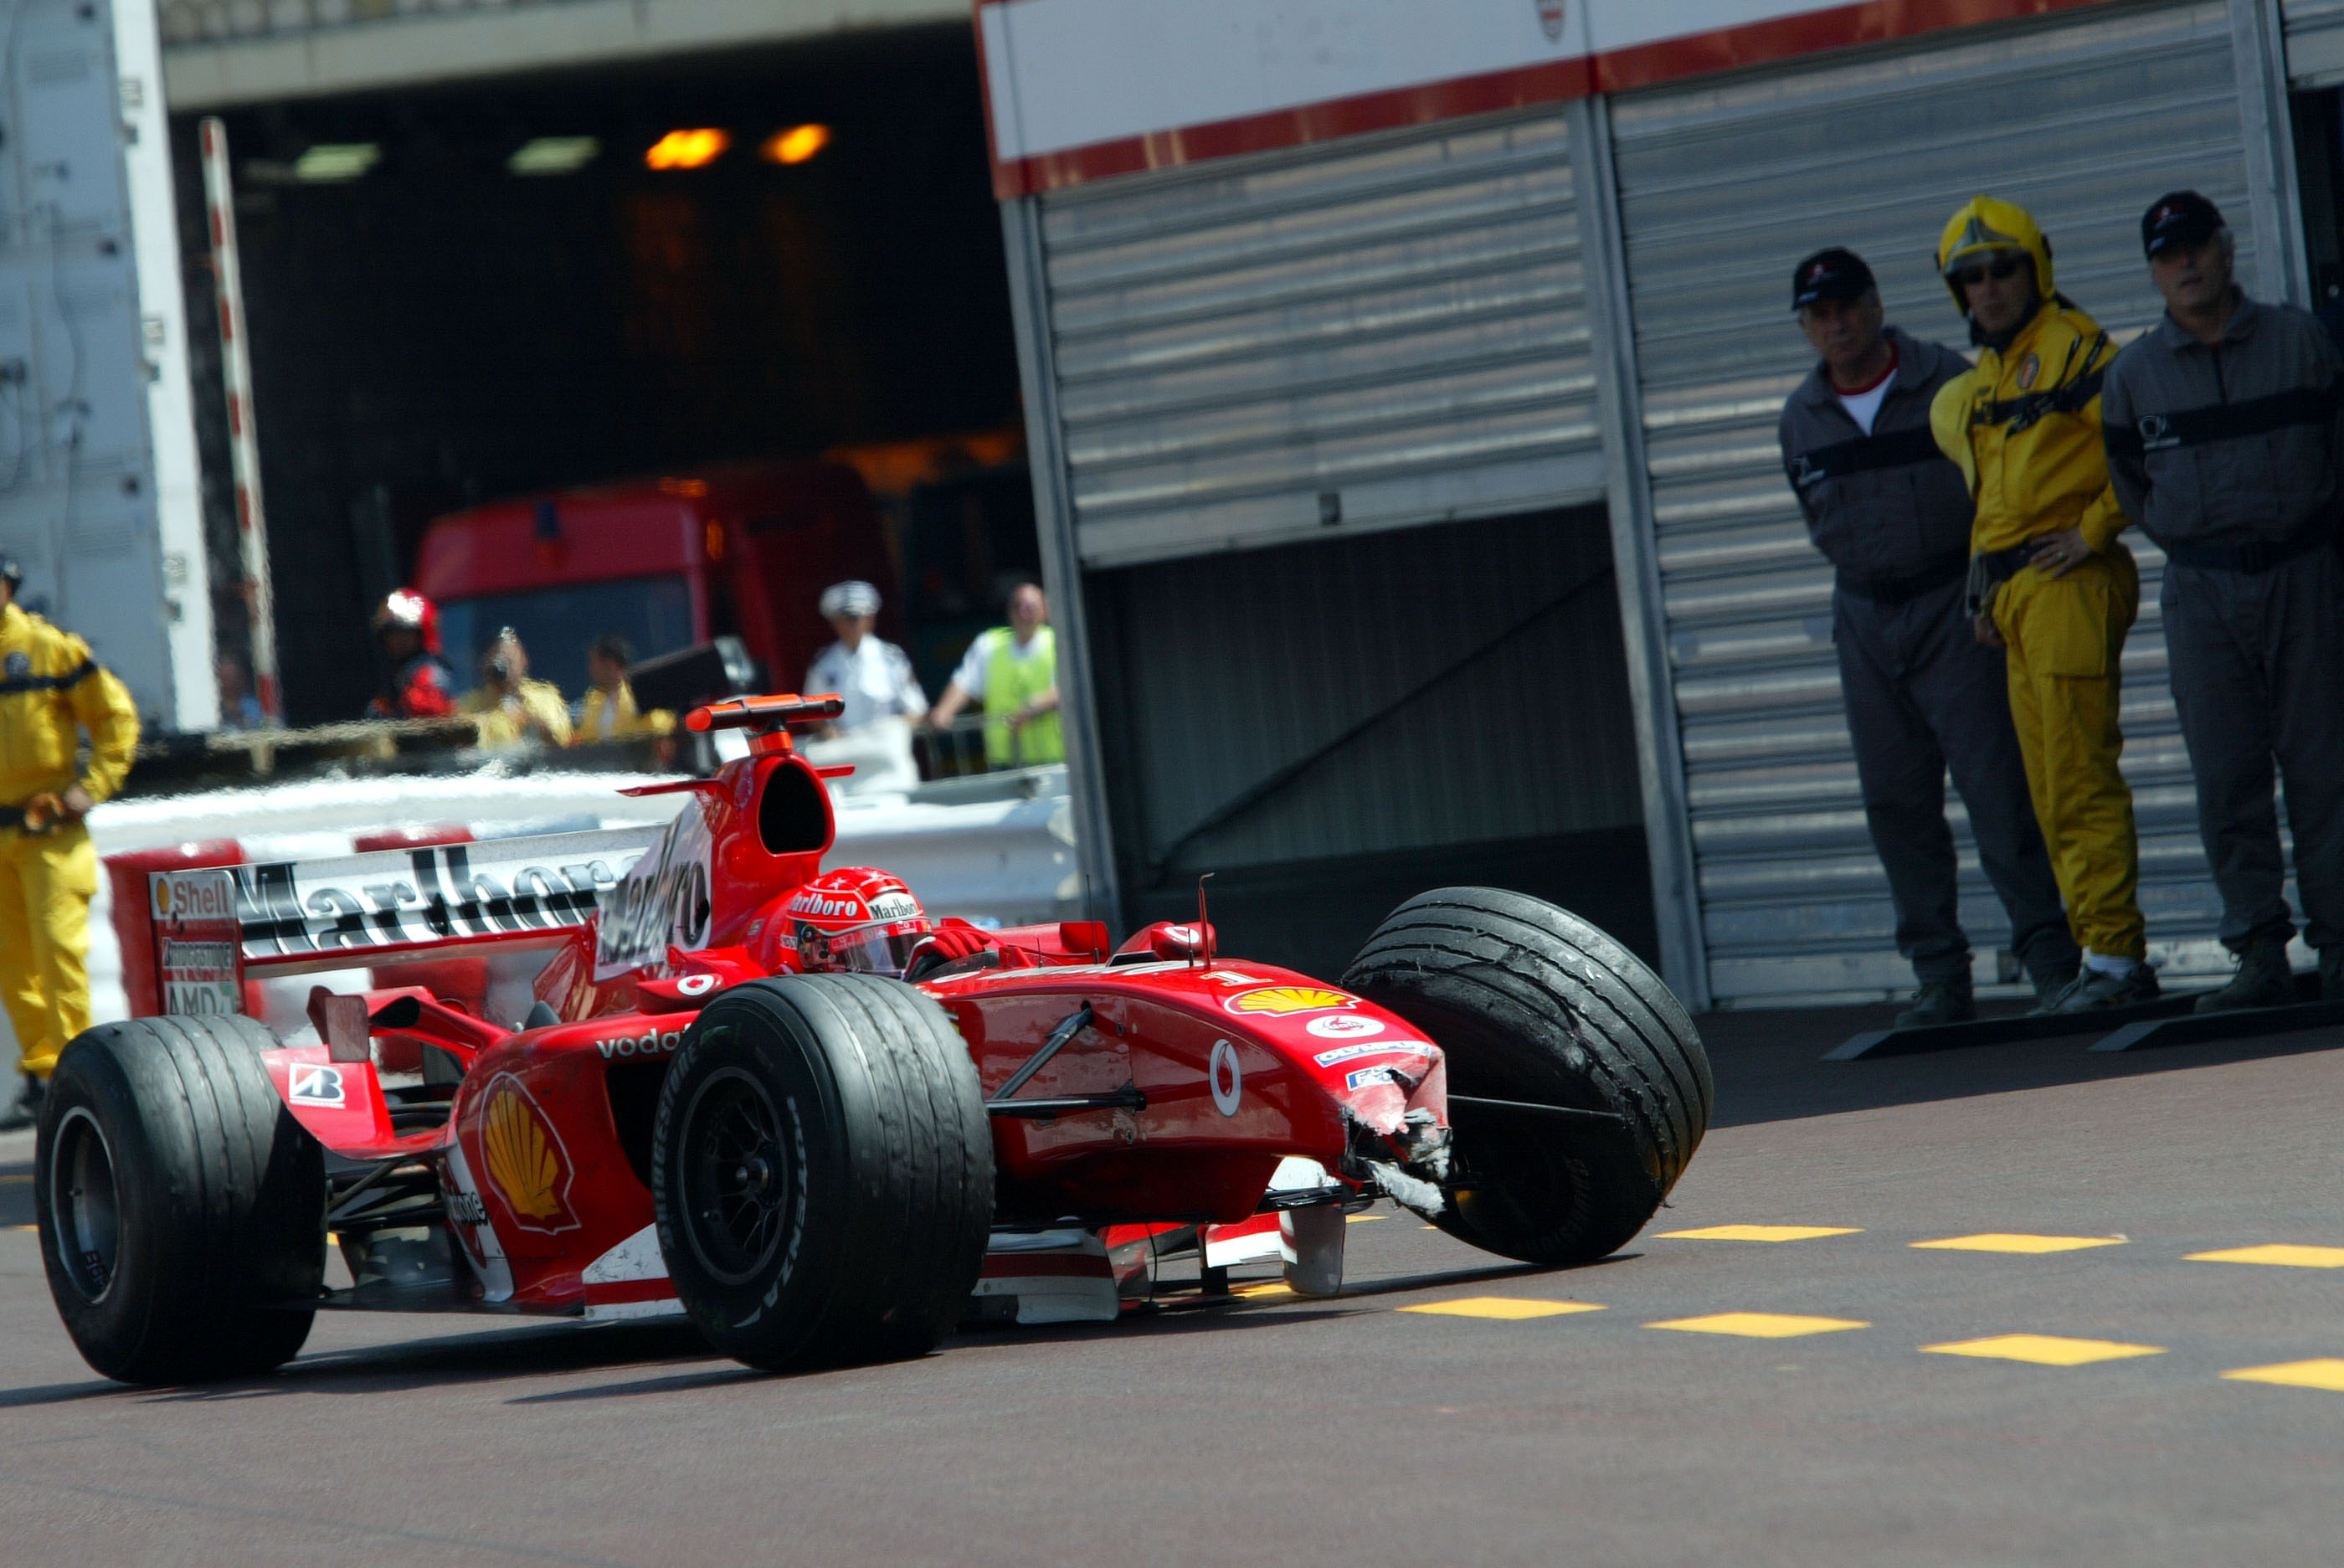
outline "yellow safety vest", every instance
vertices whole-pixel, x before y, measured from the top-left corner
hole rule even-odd
[[[1025,659],[1015,656],[1015,633],[1005,627],[985,634],[995,640],[986,664],[985,709],[987,718],[985,733],[988,767],[1030,766],[1062,762],[1066,756],[1059,716],[1054,710],[1014,727],[1006,721],[1030,700],[1056,685],[1055,634],[1047,625],[1038,628]]]

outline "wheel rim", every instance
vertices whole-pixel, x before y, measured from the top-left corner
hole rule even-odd
[[[104,1133],[87,1108],[76,1107],[60,1119],[52,1151],[50,1171],[51,1218],[58,1256],[70,1280],[83,1299],[95,1303],[104,1299],[115,1279],[120,1250],[120,1221],[114,1164]]]
[[[763,1086],[742,1069],[727,1067],[712,1074],[696,1089],[687,1108],[679,1141],[687,1237],[701,1265],[724,1285],[741,1285],[762,1276],[781,1249],[790,1230],[789,1218],[801,1187],[794,1163],[794,1139],[784,1136],[790,1126]]]

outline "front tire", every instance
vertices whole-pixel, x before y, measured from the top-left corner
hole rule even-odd
[[[239,1016],[151,1017],[100,1026],[78,1037],[63,1054],[51,1081],[36,1141],[35,1198],[41,1248],[54,1300],[76,1347],[97,1372],[132,1384],[178,1383],[258,1374],[292,1359],[307,1337],[323,1280],[325,1184],[321,1147],[300,1128],[278,1097],[258,1054],[278,1043],[264,1025]]]
[[[1530,896],[1484,887],[1431,890],[1402,905],[1378,928],[1343,976],[1342,984],[1416,1026],[1444,1051],[1450,1095],[1613,1113],[1623,1124],[1616,1133],[1529,1113],[1452,1105],[1454,1174],[1448,1202],[1433,1220],[1460,1239],[1510,1258],[1557,1266],[1589,1261],[1615,1252],[1642,1229],[1676,1182],[1705,1133],[1714,1095],[1708,1060],[1689,1015],[1656,975],[1611,936],[1565,910]]]
[[[723,1353],[759,1368],[904,1358],[927,1352],[955,1323],[978,1276],[992,1219],[994,1170],[989,1126],[974,1061],[942,1007],[904,982],[870,975],[773,977],[731,989],[702,1011],[663,1079],[652,1136],[653,1195],[662,1251],[679,1296],[699,1330]]]

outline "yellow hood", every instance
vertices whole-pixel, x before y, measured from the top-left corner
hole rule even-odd
[[[2017,205],[1980,194],[1958,209],[1945,226],[1935,256],[1941,276],[1949,274],[1971,256],[1989,251],[2020,249],[2033,258],[2039,296],[2050,300],[2056,293],[2051,246],[2030,214]],[[1958,310],[1966,318],[1969,308],[1959,286],[1947,275],[1945,279]]]

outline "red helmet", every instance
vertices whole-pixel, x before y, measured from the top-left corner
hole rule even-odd
[[[854,972],[903,975],[915,947],[935,930],[935,926],[906,885],[895,876],[872,868],[834,869],[808,881],[788,898],[783,915],[793,924],[800,963],[808,973]]]
[[[442,652],[439,610],[431,601],[409,587],[392,590],[372,618],[373,631],[379,635],[386,630],[403,629],[417,632],[425,651],[437,655]]]

